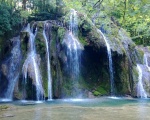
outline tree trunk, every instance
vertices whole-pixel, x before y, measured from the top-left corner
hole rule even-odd
[[[23,10],[26,10],[26,4],[27,0],[23,0],[23,7],[22,5]]]

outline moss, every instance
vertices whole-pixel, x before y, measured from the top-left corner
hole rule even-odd
[[[147,48],[150,52],[150,46],[147,46]]]
[[[36,49],[40,55],[43,55],[41,56],[45,55],[46,51],[45,53],[45,43],[42,42],[38,39],[36,39]]]
[[[93,94],[94,96],[98,96],[102,93],[97,92],[99,91],[94,91]]]
[[[18,91],[16,92],[14,92],[14,97],[17,99],[22,99],[22,96],[23,98],[22,92]]]
[[[37,32],[37,34],[35,40],[36,47],[37,53],[38,53],[42,56],[45,56],[46,52],[46,46],[44,38],[42,33],[41,32]]]
[[[81,75],[79,75],[78,83],[79,87],[79,88],[84,89],[89,89],[89,87],[92,87],[86,83],[84,77]]]
[[[129,70],[128,66],[129,68],[128,58],[124,55],[126,54],[118,56],[119,55],[117,55],[113,57],[117,60],[114,61],[114,69],[115,71],[114,76],[116,92],[115,93],[120,95],[127,94],[131,92],[130,88],[129,71],[127,70]]]
[[[66,80],[68,81],[64,81],[63,84],[63,95],[67,97],[72,96],[71,94],[72,94],[73,85],[70,81],[72,80]]]
[[[74,93],[72,93],[73,89],[75,88],[75,94],[78,94],[79,91],[86,91],[85,94],[89,91],[93,91],[93,94],[96,96],[109,94],[110,88],[109,74],[109,70],[108,68],[109,66],[108,59],[105,42],[102,35],[97,31],[97,29],[89,19],[86,16],[78,14],[79,24],[78,23],[79,30],[79,37],[78,37],[80,41],[84,46],[84,51],[82,55],[82,61],[81,59],[82,65],[81,72],[79,76],[78,82],[73,82],[71,74],[70,76],[69,76],[66,69],[65,70],[66,58],[65,48],[62,44],[63,39],[67,30],[67,28],[61,27],[57,25],[53,25],[53,23],[51,23],[52,27],[49,32],[50,40],[51,44],[50,49],[50,53],[51,67],[53,82],[53,92],[55,97],[59,97],[63,96],[64,97],[68,97],[73,96]],[[115,26],[111,25],[110,21],[107,23],[105,23],[104,29],[107,29],[108,33],[106,34],[109,34],[111,46],[114,47],[112,53],[113,57],[113,61],[117,61],[118,63],[119,64],[115,64],[116,68],[114,69],[117,75],[113,76],[115,77],[115,81],[118,89],[117,90],[121,93],[125,93],[128,89],[128,75],[127,77],[128,71],[128,67],[124,67],[123,63],[122,57],[124,57],[119,54],[125,53],[125,51],[122,45],[122,42],[118,36],[118,28]],[[42,32],[43,30],[43,22],[39,21],[41,22],[37,22],[38,31],[36,38],[36,48],[38,53],[40,53],[40,58],[41,56],[42,61],[45,61],[45,56],[46,52],[45,47],[45,43]],[[48,94],[47,91],[48,91],[46,66],[46,62],[42,62],[41,68],[43,79],[43,84],[45,92],[45,96],[49,95]],[[63,26],[68,26],[70,18],[69,17],[70,14],[69,11],[67,15],[65,12],[65,16],[61,18],[61,22],[63,18],[65,25]],[[75,85],[80,90],[78,90],[74,87]],[[62,11],[60,11],[62,17]],[[116,57],[120,55],[120,58]],[[98,28],[101,27],[102,23]],[[116,60],[120,60],[119,62]],[[57,8],[60,9],[62,8]]]
[[[97,90],[98,91],[102,94],[101,95],[109,94],[108,93],[107,89],[106,91],[106,86],[102,86],[102,85],[98,87]],[[104,88],[103,89],[103,87],[104,87]]]
[[[69,26],[70,22],[70,12],[69,12],[64,16],[63,15],[62,20],[66,26]]]
[[[119,28],[115,25],[109,20],[106,20],[106,22],[100,24],[102,25],[100,27],[105,35],[106,36],[107,36],[109,44],[110,44],[112,51],[116,51],[120,54],[126,53],[125,52],[125,50],[122,44],[121,38],[118,33],[119,32]]]
[[[24,59],[26,58],[27,54],[28,45],[29,43],[28,43],[29,42],[30,34],[28,32],[23,31],[20,33],[20,40],[21,40],[21,50],[22,50],[22,55],[24,56]],[[23,60],[24,61],[24,60]]]
[[[82,42],[84,44],[88,43],[88,44],[93,46],[94,48],[99,49],[101,48],[99,47],[105,46],[105,42],[103,38],[99,32],[98,31],[96,27],[91,21],[90,19],[83,15],[79,15],[79,28],[80,32],[79,36],[85,37],[84,38],[86,39],[83,39],[80,37]],[[84,43],[82,40],[86,40]]]
[[[45,97],[48,97],[48,82],[47,71],[47,67],[46,69],[47,65],[46,66],[47,62],[41,62],[40,68],[42,68],[40,70],[42,74],[42,82],[45,94]],[[45,60],[43,59],[43,61],[47,61]]]
[[[51,47],[51,53],[55,53],[53,52],[56,51],[56,41],[57,37],[56,39],[57,35],[57,31],[54,27],[51,32],[52,34],[51,45],[50,49]]]
[[[63,27],[59,27],[57,32],[58,38],[60,41],[61,43],[63,40],[64,36],[66,32],[66,31]]]
[[[92,28],[92,27],[89,21],[88,20],[84,20],[83,23],[84,23],[82,27],[82,30],[83,28],[85,32],[90,32]]]
[[[43,30],[44,26],[44,21],[38,21],[37,24],[37,29],[39,30]]]
[[[143,63],[144,62],[143,59],[140,58],[144,58],[144,51],[140,49],[137,49],[138,55],[139,60]]]
[[[9,106],[5,105],[0,105],[0,111],[5,110],[9,108]]]
[[[138,82],[138,75],[139,77],[138,71],[136,66],[134,66],[132,70],[133,74],[133,80],[136,82]]]
[[[80,35],[79,34],[79,39],[82,45],[84,46],[88,45],[88,43],[85,37],[84,37]]]
[[[136,90],[137,91],[136,85],[137,87],[138,79],[138,75],[139,77],[138,73],[137,66],[133,66],[132,71],[133,82],[132,93],[131,93],[133,97],[134,95],[134,98],[137,94]]]
[[[3,44],[3,38],[0,37],[0,55],[1,55]]]

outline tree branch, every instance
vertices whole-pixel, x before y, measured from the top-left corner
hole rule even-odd
[[[104,0],[99,0],[94,4],[93,8],[97,6],[99,2],[99,6],[103,1]]]

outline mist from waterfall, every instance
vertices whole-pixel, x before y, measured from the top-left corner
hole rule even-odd
[[[78,40],[78,23],[77,12],[73,9],[71,9],[70,18],[69,31],[66,35],[63,41],[64,45],[65,44],[67,48],[67,65],[66,65],[70,75],[71,75],[71,79],[73,80],[73,88],[72,93],[74,97],[79,97],[83,96],[79,93],[79,85],[78,81],[79,82],[80,66],[80,61],[82,45],[81,44]]]
[[[8,66],[8,77],[7,75],[8,82],[8,86],[4,95],[6,99],[8,99],[12,100],[13,98],[13,94],[16,83],[19,78],[19,74],[21,59],[21,55],[22,57],[21,52],[20,43],[20,39],[21,38],[17,37],[15,39],[14,37],[13,44],[13,49],[12,49],[10,58],[6,61],[6,63]]]
[[[46,31],[45,26],[46,28],[46,22],[44,25],[43,35],[45,40],[46,46],[46,50],[47,64],[47,70],[48,84],[48,100],[52,100],[52,80],[51,71],[50,58],[50,53],[49,52],[50,48],[49,47],[50,45],[46,35]]]
[[[42,80],[39,68],[37,61],[37,57],[35,45],[35,36],[37,35],[33,34],[33,33],[30,28],[30,24],[28,24],[27,28],[24,30],[29,33],[29,45],[27,57],[23,65],[23,68],[22,69],[25,80],[25,84],[27,79],[27,74],[29,74],[29,76],[31,76],[34,81],[32,82],[35,84],[36,88],[36,97],[37,101],[43,100],[44,91],[43,88],[41,81]],[[28,72],[29,68],[31,70],[30,72],[32,73],[28,73]]]
[[[110,77],[111,91],[111,95],[114,95],[115,94],[114,89],[114,80],[113,67],[112,57],[111,50],[110,46],[107,39],[104,34],[103,34],[101,30],[98,30],[101,34],[103,37],[106,44],[108,56],[109,62],[109,69]]]
[[[145,90],[143,86],[143,80],[142,82],[143,74],[143,73],[140,65],[138,64],[137,63],[138,75],[139,75],[138,78],[137,91],[137,96],[143,98],[147,98],[147,95]]]

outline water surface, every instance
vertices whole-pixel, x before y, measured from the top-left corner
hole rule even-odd
[[[8,102],[4,102],[4,101],[0,103],[0,106],[8,106],[8,108],[6,109],[0,109],[0,120],[149,120],[150,118],[150,114],[149,116],[150,110],[150,99],[139,99],[127,98],[107,97],[101,97],[103,98],[95,99],[66,99],[60,100],[44,101],[40,103],[37,103],[33,101],[22,101]]]

